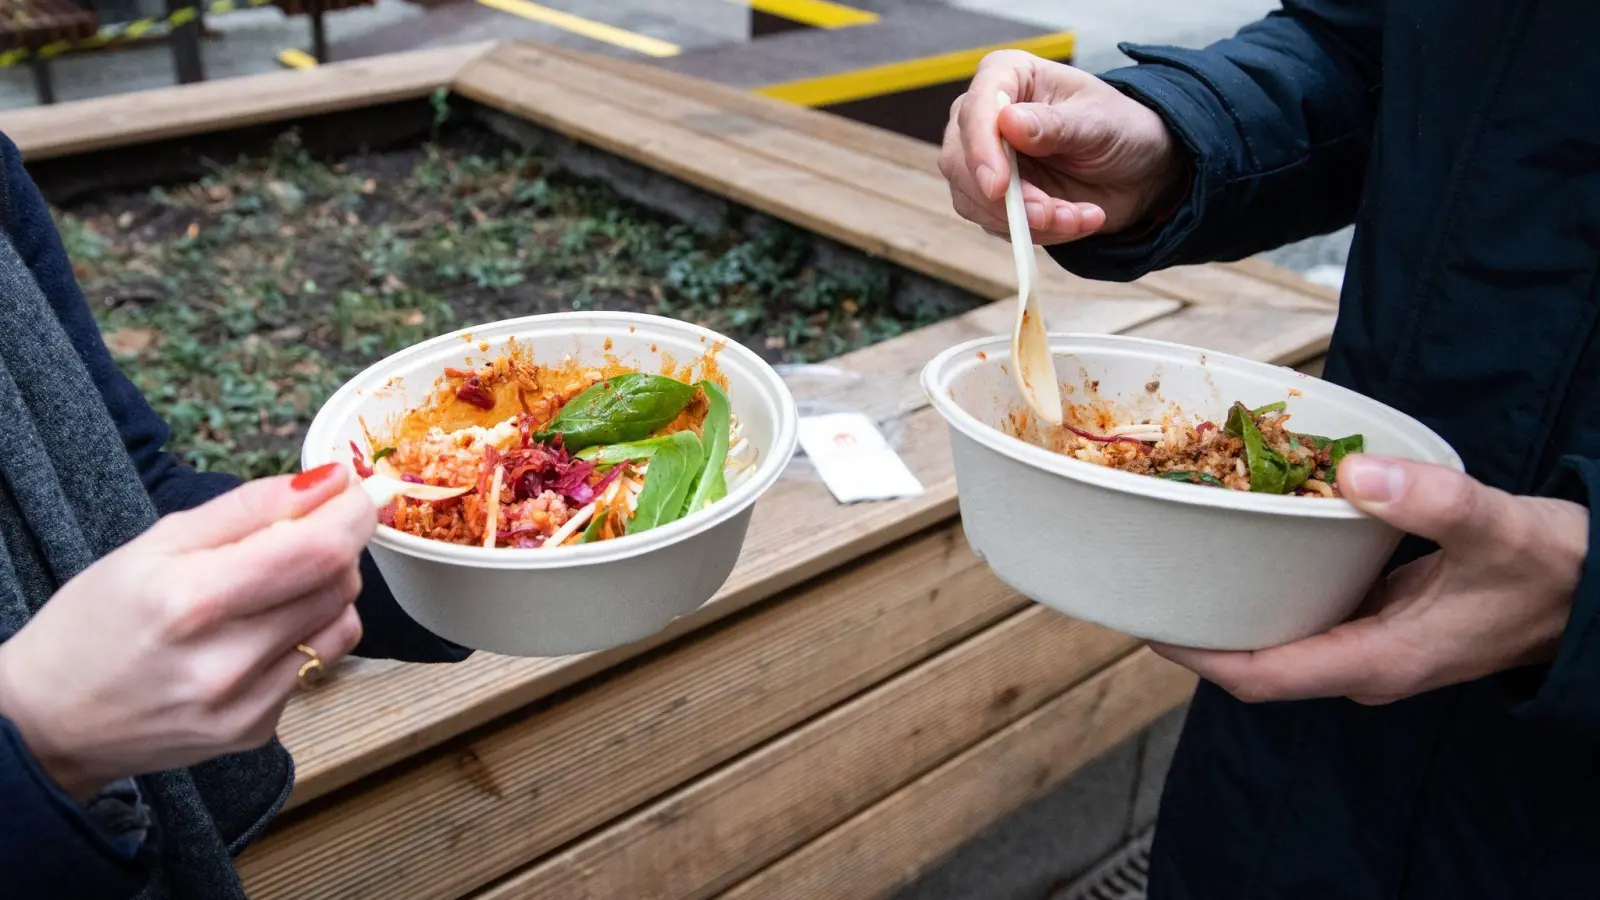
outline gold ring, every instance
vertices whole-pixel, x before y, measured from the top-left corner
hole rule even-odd
[[[315,649],[305,644],[298,644],[296,649],[310,658],[299,669],[297,675],[299,685],[302,690],[310,690],[322,683],[326,675],[326,669],[322,660]]]

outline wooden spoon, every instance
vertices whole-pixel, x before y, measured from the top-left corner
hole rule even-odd
[[[1010,370],[1020,392],[1032,410],[1045,421],[1057,426],[1063,425],[1062,400],[1048,340],[1048,334],[1036,292],[1037,275],[1034,249],[1023,200],[1019,167],[1015,150],[1002,139],[1010,174],[1005,200],[1010,237],[1018,276],[1018,311],[1011,342]],[[1002,109],[1012,101],[1001,92],[997,98]]]
[[[376,473],[363,479],[361,485],[375,506],[381,509],[397,497],[403,497],[420,501],[433,502],[460,496],[468,492],[470,488],[447,487],[419,484]]]

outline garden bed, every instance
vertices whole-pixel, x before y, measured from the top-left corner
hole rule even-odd
[[[542,155],[459,115],[420,145],[322,159],[302,148],[293,130],[284,133],[269,155],[217,166],[197,180],[134,191],[111,191],[69,203],[55,213],[79,278],[117,360],[173,428],[172,447],[197,467],[254,477],[292,471],[309,418],[338,385],[371,362],[430,336],[501,318],[574,309],[646,311],[694,321],[737,339],[776,363],[826,359],[918,327],[964,307],[896,303],[896,268],[823,246],[808,232],[734,206],[718,206],[716,221],[682,222],[634,202],[600,180],[579,177]]]

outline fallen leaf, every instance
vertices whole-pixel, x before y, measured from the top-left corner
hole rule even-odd
[[[186,237],[192,240],[198,237],[200,230],[197,222],[191,222],[186,231]]]
[[[134,223],[134,214],[130,211],[126,211],[117,217],[117,224],[119,228],[127,229]]]
[[[787,340],[781,336],[768,336],[764,341],[766,349],[782,349],[787,347]]]
[[[154,346],[159,339],[159,334],[156,330],[147,328],[135,328],[107,332],[104,336],[105,343],[115,356],[134,356]]]
[[[423,324],[426,319],[425,314],[420,310],[409,310],[403,316],[401,320],[403,325],[410,326],[418,326]]]

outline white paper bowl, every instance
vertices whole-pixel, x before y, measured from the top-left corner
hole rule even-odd
[[[961,511],[968,540],[1000,578],[1029,598],[1074,616],[1134,636],[1176,645],[1229,650],[1261,649],[1322,632],[1351,615],[1400,539],[1398,531],[1340,499],[1264,495],[1169,482],[1075,460],[1011,436],[999,429],[1024,403],[1003,367],[1009,361],[1008,337],[975,340],[945,351],[924,368],[922,382],[932,404],[949,423]],[[1104,335],[1051,335],[1051,346],[1066,403],[1083,403],[1094,380],[1100,397],[1128,415],[1158,417],[1174,406],[1220,423],[1234,400],[1255,407],[1287,399],[1293,430],[1336,437],[1362,432],[1368,452],[1409,458],[1461,469],[1461,460],[1443,439],[1415,419],[1344,388],[1283,368],[1176,344]]]
[[[504,353],[508,338],[532,352],[534,361],[558,363],[569,355],[581,363],[599,365],[608,357],[646,372],[660,371],[668,356],[681,367],[720,345],[715,361],[727,379],[732,410],[758,454],[756,471],[745,482],[705,510],[643,534],[592,544],[546,549],[483,548],[423,539],[381,525],[369,548],[398,602],[415,620],[434,633],[468,647],[516,656],[558,656],[618,646],[649,636],[709,600],[727,579],[738,557],[756,499],[774,483],[795,452],[798,417],[792,395],[773,369],[747,348],[704,328],[669,318],[629,313],[593,312],[531,316],[466,329],[413,346],[370,367],[336,392],[313,420],[302,451],[303,467],[351,460],[350,442],[367,449],[359,419],[376,428],[428,398],[444,368],[474,366]]]

